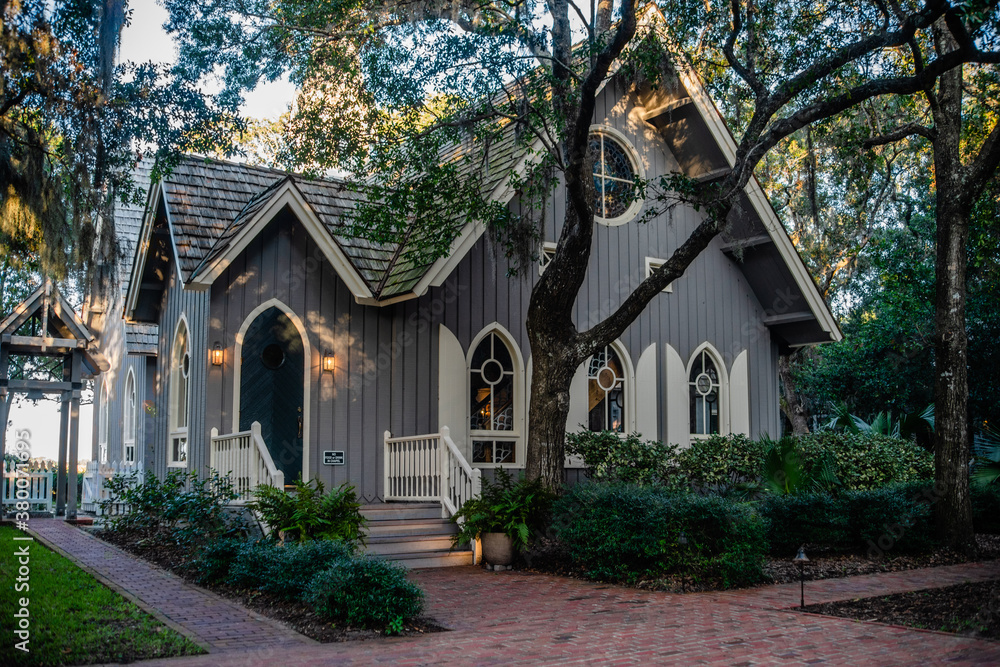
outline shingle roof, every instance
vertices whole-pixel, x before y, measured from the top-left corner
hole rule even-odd
[[[287,182],[292,184],[343,252],[348,261],[376,298],[386,298],[410,292],[434,262],[432,257],[420,248],[418,233],[407,233],[401,243],[379,243],[353,233],[347,215],[359,205],[363,197],[346,182],[329,178],[315,179],[280,171],[186,155],[163,181],[162,186],[168,209],[181,272],[185,281],[192,279],[211,261],[224,253],[245,224],[249,222]],[[488,171],[494,176],[485,179],[490,192],[506,175],[501,165]],[[504,162],[503,157],[512,155],[512,150],[491,153],[490,163]],[[463,221],[456,220],[453,234],[458,235]]]
[[[158,326],[154,324],[125,323],[125,331],[127,350],[130,353],[141,354],[157,354],[158,348]]]
[[[117,240],[119,244],[118,278],[123,293],[127,291],[128,281],[131,271],[145,208],[145,201],[150,185],[150,180],[153,163],[152,158],[144,158],[135,167],[132,172],[132,179],[135,186],[140,192],[142,203],[138,204],[116,202],[114,214]]]

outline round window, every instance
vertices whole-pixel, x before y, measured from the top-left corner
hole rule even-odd
[[[285,356],[284,351],[280,345],[273,343],[266,346],[261,353],[261,359],[264,366],[269,369],[273,370],[282,366],[285,360]]]
[[[640,211],[643,202],[637,197],[636,180],[642,176],[634,151],[623,139],[612,135],[608,128],[598,128],[590,134],[590,148],[593,158],[593,173],[595,192],[595,217],[598,222],[609,225],[619,225],[629,221]]]

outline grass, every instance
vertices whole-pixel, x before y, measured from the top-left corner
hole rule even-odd
[[[14,541],[14,537],[24,534],[10,526],[0,526],[0,612],[6,629],[19,607],[18,600],[23,597],[29,598],[30,627],[29,654],[18,650],[13,645],[20,640],[5,629],[0,647],[0,664],[34,666],[79,665],[110,662],[130,662],[136,660],[205,653],[200,647],[163,624],[117,593],[107,588],[67,559],[34,541]],[[18,563],[14,551],[25,544],[29,545],[29,591],[15,591]]]

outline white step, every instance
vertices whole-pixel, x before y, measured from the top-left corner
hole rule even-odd
[[[363,506],[360,510],[361,514],[370,522],[388,520],[442,519],[442,512],[440,504],[436,503],[385,503],[383,504]]]
[[[461,566],[474,564],[472,551],[457,551],[453,552],[432,551],[428,552],[418,552],[393,556],[390,560],[398,563],[409,569],[416,569]]]
[[[409,553],[431,551],[450,551],[453,542],[449,535],[414,535],[405,536],[367,537],[365,550],[370,554],[392,556]]]
[[[402,520],[394,520],[372,521],[367,524],[367,535],[371,537],[429,535],[451,535],[458,532],[458,526],[446,520],[416,520],[412,521]]]

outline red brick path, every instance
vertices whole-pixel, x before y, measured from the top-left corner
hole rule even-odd
[[[33,519],[30,523],[30,532],[43,542],[79,564],[106,584],[135,601],[172,627],[213,652],[262,647],[290,648],[317,644],[314,640],[304,637],[286,626],[184,581],[171,573],[152,565],[102,541],[82,530],[55,519]]]
[[[521,573],[491,573],[472,567],[417,571],[412,577],[428,594],[427,614],[452,631],[422,636],[336,644],[295,645],[290,642],[262,641],[249,631],[239,639],[245,650],[151,662],[143,664],[183,667],[229,667],[278,664],[284,667],[323,665],[414,665],[437,664],[501,665],[520,664],[765,665],[903,665],[926,664],[1000,665],[1000,643],[801,613],[787,609],[798,604],[798,585],[783,585],[743,591],[680,595],[648,592],[545,575]],[[1000,563],[991,562],[805,583],[807,603],[855,598],[1000,577]],[[174,594],[164,585],[157,595],[148,596],[161,611]],[[198,590],[170,576],[174,585]]]

